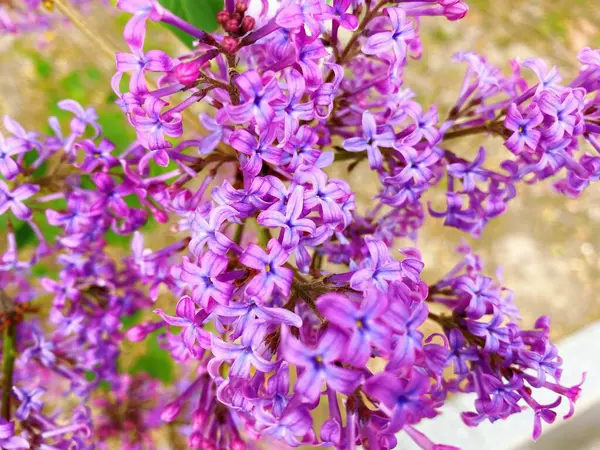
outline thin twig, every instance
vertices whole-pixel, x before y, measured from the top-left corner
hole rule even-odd
[[[5,326],[3,334],[3,348],[2,383],[2,397],[0,411],[1,417],[6,420],[10,420],[10,407],[11,393],[13,385],[13,375],[16,350],[16,310],[13,302],[5,293],[1,288],[0,291],[0,306],[5,317]]]

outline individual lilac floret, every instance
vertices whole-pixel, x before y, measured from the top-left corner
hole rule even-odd
[[[187,349],[194,357],[198,355],[198,350],[196,346],[196,341],[204,349],[210,348],[210,334],[202,328],[203,322],[207,317],[207,313],[202,310],[197,311],[193,301],[189,296],[184,296],[177,302],[176,311],[177,316],[172,316],[165,314],[160,308],[153,311],[160,316],[166,322],[170,325],[184,328],[182,335],[182,339]]]
[[[351,394],[361,381],[361,374],[356,371],[344,368],[334,363],[344,356],[346,339],[342,332],[331,327],[323,335],[315,348],[309,348],[286,332],[282,338],[282,348],[283,356],[288,363],[293,364],[303,369],[295,385],[295,391],[311,402],[318,400],[324,382],[333,389],[341,393]]]
[[[246,266],[258,271],[246,286],[245,292],[248,297],[254,299],[259,303],[264,303],[268,302],[272,295],[276,286],[284,296],[289,295],[292,282],[293,273],[291,269],[283,266],[289,258],[289,254],[276,239],[271,239],[267,245],[267,253],[260,247],[254,244],[250,244],[245,250],[240,257],[240,262]]]
[[[369,112],[365,111],[362,116],[362,122],[363,136],[350,138],[344,141],[343,145],[344,149],[350,152],[357,152],[366,151],[371,168],[376,169],[381,168],[383,161],[383,157],[379,147],[392,148],[396,139],[393,131],[384,131],[378,135],[377,126],[374,116]]]

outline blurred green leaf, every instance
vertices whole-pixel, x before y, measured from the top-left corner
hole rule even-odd
[[[216,30],[218,26],[216,15],[224,7],[223,0],[205,0],[200,8],[198,0],[182,0],[181,2],[186,15],[186,20],[197,27],[205,31],[212,32]]]
[[[37,239],[33,230],[29,224],[25,222],[23,222],[16,226],[15,232],[15,236],[18,248],[22,248],[31,244]]]
[[[121,317],[121,322],[126,331],[127,330],[140,322],[143,317],[142,312],[141,310],[137,310],[136,312],[128,316],[125,316]]]
[[[43,79],[46,79],[51,77],[53,73],[53,66],[51,61],[45,58],[39,53],[31,52],[29,54],[31,58],[38,76]]]
[[[159,347],[157,338],[160,332],[159,330],[150,335],[146,341],[146,352],[135,361],[129,370],[131,374],[142,373],[147,373],[153,377],[167,384],[172,382],[174,378],[174,364],[169,352]]]
[[[216,17],[217,12],[223,9],[223,0],[203,0],[199,3],[198,0],[159,0],[160,4],[177,16],[204,31],[212,32],[216,30],[218,25]],[[165,24],[168,29],[189,48],[193,48],[193,42],[195,38],[175,27]]]

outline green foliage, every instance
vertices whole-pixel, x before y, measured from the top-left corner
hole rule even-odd
[[[174,378],[174,364],[169,352],[161,348],[158,343],[159,330],[151,334],[146,340],[146,348],[144,354],[139,357],[132,365],[128,371],[133,374],[140,373],[147,373],[154,378],[159,380],[167,384],[172,382]],[[121,358],[127,357],[123,353]]]
[[[198,0],[158,0],[163,6],[175,15],[179,17],[200,29],[209,32],[216,31],[218,24],[216,17],[217,12],[223,9],[223,0],[203,0],[199,2]],[[165,24],[168,29],[189,48],[193,47],[194,38],[186,33],[172,26]]]

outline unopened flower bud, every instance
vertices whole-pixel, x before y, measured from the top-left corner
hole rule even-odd
[[[127,331],[126,334],[127,339],[132,342],[139,342],[144,340],[148,334],[148,331],[146,326],[142,324],[136,325]]]
[[[229,36],[226,36],[223,40],[222,45],[225,50],[229,53],[234,53],[237,48],[237,44],[238,46],[237,40]]]
[[[171,422],[176,419],[179,414],[181,410],[181,406],[178,401],[174,401],[165,406],[160,416],[161,420],[165,422]]]
[[[244,0],[238,0],[236,3],[236,12],[243,14],[247,11],[248,7],[248,5],[246,1]]]
[[[224,26],[231,17],[230,13],[229,12],[225,10],[222,10],[217,13],[217,21],[220,25]]]
[[[241,26],[243,33],[247,33],[253,29],[255,27],[256,21],[253,17],[249,16],[246,16],[242,21]]]
[[[459,20],[465,17],[467,13],[469,8],[465,3],[460,0],[439,0],[440,5],[443,7],[445,17],[449,20],[454,21]]]
[[[204,449],[205,447],[203,446],[204,442],[204,439],[201,432],[194,432],[189,436],[188,441],[188,446],[192,449]]]
[[[184,62],[175,67],[174,72],[173,72],[178,82],[188,87],[193,85],[197,82],[199,73],[200,65],[195,61],[188,62]]]
[[[234,33],[238,31],[239,29],[239,21],[235,19],[231,19],[227,21],[227,22],[224,26],[225,30],[230,33]]]

